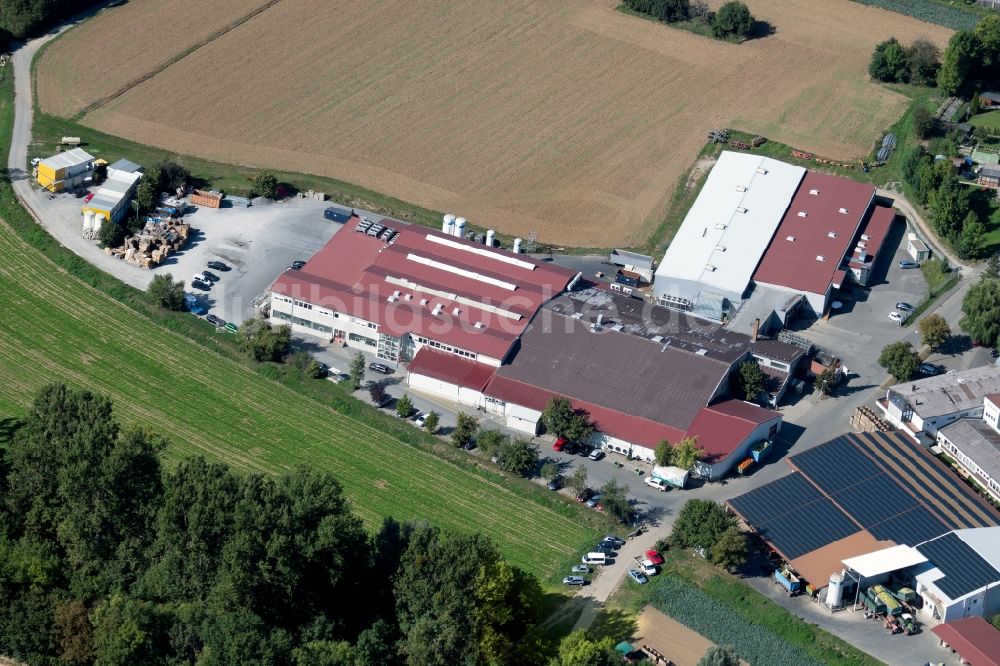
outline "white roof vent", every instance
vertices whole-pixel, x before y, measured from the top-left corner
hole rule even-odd
[[[748,209],[744,207],[738,207],[736,210],[736,212],[743,214],[747,213]]]
[[[736,191],[739,192],[745,192],[747,191],[747,187],[742,185],[737,185],[736,187]]]
[[[398,299],[400,297],[401,293],[399,290],[395,290],[393,294],[394,297]]]
[[[726,247],[722,245],[716,245],[714,249],[721,252],[725,252],[726,251]]]
[[[810,189],[809,192],[809,194],[814,196],[818,196],[820,193],[818,189]]]
[[[790,236],[786,236],[786,240],[790,242],[794,242],[796,239],[796,237],[792,235],[788,235]]]
[[[625,328],[622,324],[615,324],[612,326],[612,330],[620,332]]]
[[[579,320],[582,319],[583,313],[577,312],[572,315],[572,318],[575,319]]]
[[[848,213],[848,209],[843,207],[841,207],[838,212],[842,214],[846,214]]]
[[[459,308],[455,307],[452,312],[453,316],[458,316],[460,313],[461,312]]]
[[[406,301],[412,300],[412,296],[410,293],[406,293],[404,297]]]
[[[480,329],[485,328],[485,325],[481,322],[477,322],[473,325],[476,329]]]
[[[706,356],[709,350],[701,348],[703,349],[698,349],[696,352],[697,355],[702,356]]]
[[[718,230],[725,230],[727,227],[727,225],[723,223],[716,223],[715,225],[715,229]]]
[[[422,306],[426,306],[428,304],[428,300],[426,298],[422,298],[420,301],[420,305]]]
[[[797,216],[803,218],[807,217],[808,213],[805,211],[799,211],[797,214]]]
[[[712,272],[716,271],[716,266],[711,264],[707,264],[705,267],[706,270]]]
[[[866,243],[864,242],[859,242],[856,247],[859,249],[865,249],[866,247]]]
[[[837,238],[837,232],[835,231],[829,231],[827,235],[831,238]]]
[[[756,171],[758,172],[756,173],[763,175],[767,175],[768,171],[766,168],[762,167],[758,167]]]
[[[391,295],[387,297],[387,302],[391,303],[395,302],[396,298],[396,296],[395,295]]]
[[[663,341],[663,339],[664,339],[662,335],[656,335],[651,338],[651,340],[658,343]]]
[[[824,262],[825,260],[825,256],[821,255],[817,255],[816,258],[817,261]]]
[[[866,241],[870,240],[870,236],[867,234],[862,234],[861,237],[862,240]]]

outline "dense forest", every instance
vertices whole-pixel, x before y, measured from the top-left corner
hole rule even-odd
[[[0,0],[0,51],[6,50],[11,40],[19,40],[36,35],[62,20],[91,6],[99,4],[99,0]]]
[[[166,438],[144,427],[119,425],[110,398],[56,384],[42,389],[7,445],[0,466],[0,652],[32,664],[271,664],[365,666],[380,664],[479,664],[534,663],[538,657],[526,635],[537,619],[542,594],[537,580],[504,562],[493,543],[480,535],[450,534],[424,524],[401,524],[387,518],[375,534],[368,534],[331,475],[314,469],[296,469],[279,478],[240,473],[202,459],[187,459],[167,469],[160,462]]]

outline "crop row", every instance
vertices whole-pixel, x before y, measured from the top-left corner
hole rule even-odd
[[[892,11],[956,30],[974,29],[980,19],[976,14],[959,8],[948,6],[932,0],[854,0],[860,3]]]

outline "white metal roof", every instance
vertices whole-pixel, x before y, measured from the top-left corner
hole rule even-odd
[[[109,169],[108,176],[91,201],[84,205],[84,209],[91,208],[91,209],[112,211],[129,192],[134,183],[142,177],[142,173],[136,172],[132,173],[120,170]]]
[[[76,148],[71,150],[58,153],[41,161],[41,163],[55,170],[76,166],[93,160],[94,157],[81,148]]]
[[[806,170],[800,167],[757,155],[724,151],[709,175],[702,190],[667,250],[656,272],[656,279],[671,278],[695,281],[729,292],[743,292],[751,278]]]
[[[970,528],[955,530],[954,533],[975,551],[981,557],[1000,572],[1000,526],[992,526],[993,527]]]
[[[904,545],[897,545],[867,554],[846,559],[842,561],[845,566],[866,578],[873,577],[927,562],[927,558],[913,547]]]

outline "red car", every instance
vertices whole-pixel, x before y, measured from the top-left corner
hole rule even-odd
[[[84,203],[88,203],[95,197],[94,193],[88,193],[84,198]]]
[[[664,563],[664,559],[657,550],[647,550],[645,554],[647,559],[655,565],[661,565]]]
[[[559,437],[553,445],[552,449],[557,452],[562,452],[566,445],[568,441],[563,437]]]

